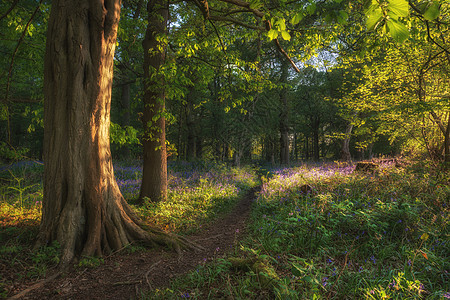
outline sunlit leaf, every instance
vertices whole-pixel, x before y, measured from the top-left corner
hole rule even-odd
[[[267,34],[270,40],[276,39],[278,36],[278,31],[273,29],[269,30]]]
[[[286,31],[284,30],[285,31],[281,31],[282,38],[285,40],[290,40],[291,38],[290,34]]]
[[[395,14],[400,17],[406,17],[408,14],[409,5],[407,1],[405,0],[390,0],[389,3],[389,10]]]
[[[250,9],[259,9],[261,7],[261,3],[258,1],[253,1],[251,2],[250,3]]]
[[[420,238],[424,241],[426,241],[429,237],[430,236],[426,233],[423,233]]]
[[[392,12],[388,12],[387,14],[389,18],[389,19],[396,20],[396,22],[399,18],[400,17]]]
[[[371,30],[375,29],[377,25],[380,21],[382,18],[382,12],[380,8],[373,10],[368,16],[368,18],[366,22],[366,24],[369,30]]]
[[[440,15],[440,11],[439,4],[435,1],[432,2],[432,3],[425,12],[423,16],[424,16],[425,19],[431,21],[436,19]]]
[[[408,30],[404,24],[398,21],[392,19],[388,19],[390,20],[387,20],[387,26],[391,35],[396,41],[401,43],[402,42],[407,39],[409,35],[409,31]]]
[[[285,20],[284,19],[280,19],[275,23],[275,27],[276,25],[280,31],[282,31],[286,30]]]

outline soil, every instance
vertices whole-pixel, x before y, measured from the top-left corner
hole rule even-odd
[[[230,213],[200,231],[187,237],[192,241],[203,247],[203,251],[184,251],[181,256],[167,250],[159,249],[151,249],[128,254],[119,253],[105,258],[104,263],[97,267],[83,268],[75,267],[61,274],[56,273],[47,275],[47,279],[29,286],[22,286],[21,290],[16,290],[12,299],[122,299],[140,298],[145,293],[151,293],[151,290],[168,287],[171,280],[194,269],[200,264],[204,264],[223,256],[233,248],[246,234],[246,225],[257,190],[255,187],[244,196]]]

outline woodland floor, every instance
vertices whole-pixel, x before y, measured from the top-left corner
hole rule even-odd
[[[128,299],[139,298],[145,293],[149,293],[153,290],[168,287],[171,280],[194,269],[198,265],[203,264],[224,256],[246,234],[246,224],[250,213],[252,202],[255,198],[256,189],[252,189],[242,198],[231,212],[200,231],[187,237],[192,241],[202,246],[205,250],[196,252],[186,250],[180,258],[176,253],[160,249],[151,249],[128,254],[119,253],[105,258],[104,263],[97,267],[91,268],[73,268],[54,279],[44,281],[18,299]],[[32,286],[24,286],[13,292],[17,296]],[[49,272],[46,277],[50,279],[53,275]]]

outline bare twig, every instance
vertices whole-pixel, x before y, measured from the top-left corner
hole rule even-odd
[[[142,282],[140,281],[126,281],[122,282],[117,282],[112,284],[113,286],[128,285],[139,284]]]

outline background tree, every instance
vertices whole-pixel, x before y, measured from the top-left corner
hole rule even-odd
[[[144,99],[143,97],[144,109],[142,119],[144,128],[143,145],[143,175],[139,198],[142,203],[144,198],[148,198],[152,201],[157,201],[164,200],[167,196],[167,164],[165,99],[166,95],[164,77],[162,70],[165,61],[167,42],[167,25],[169,14],[168,1],[160,0],[162,1],[149,1],[147,5],[148,21],[146,33],[143,41],[144,59]]]
[[[43,60],[45,44],[45,33],[49,10],[49,5],[42,1],[3,1],[0,5],[0,53],[2,57],[0,61],[0,92],[1,96],[0,103],[0,159],[10,160],[21,159],[25,156],[42,158],[42,141],[43,133],[42,122],[43,114],[42,103],[43,97],[42,93],[43,81]]]

